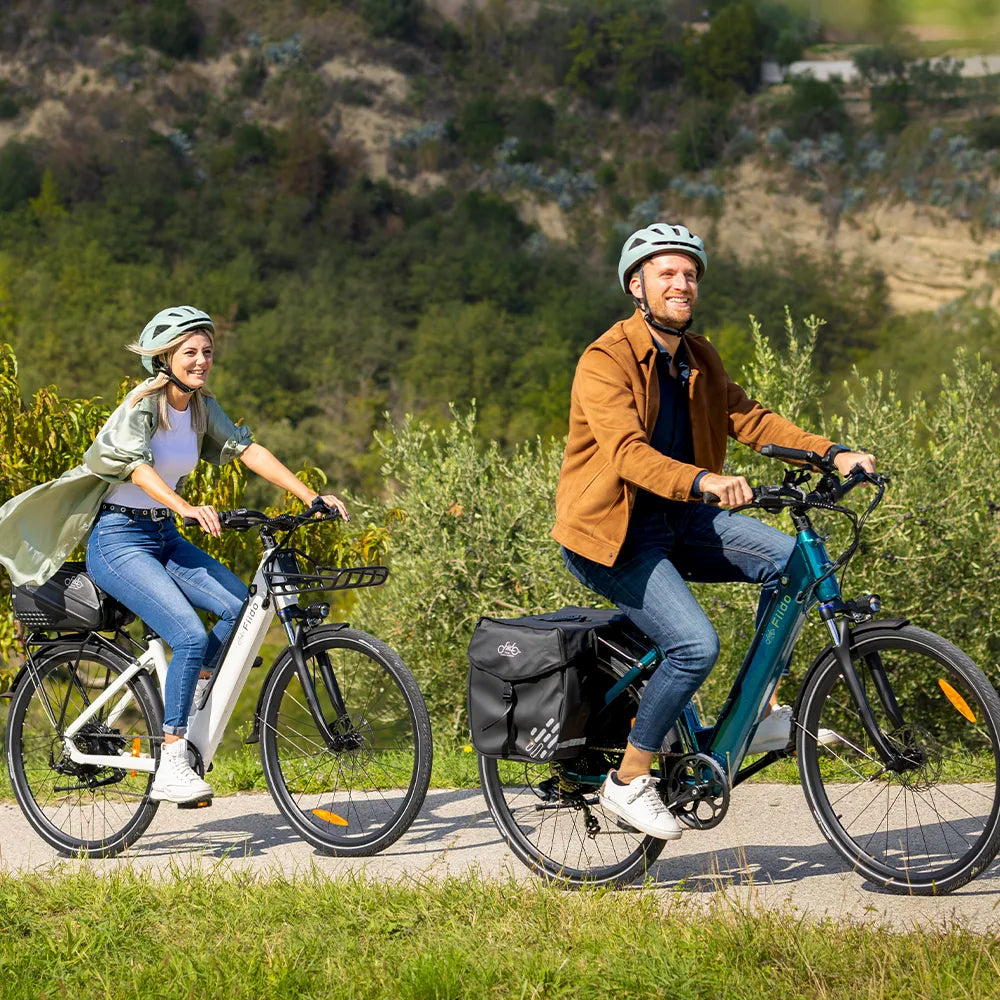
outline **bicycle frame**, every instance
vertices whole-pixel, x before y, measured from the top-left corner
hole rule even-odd
[[[832,609],[840,605],[841,593],[822,539],[804,515],[793,515],[797,530],[793,551],[776,591],[759,621],[743,663],[714,725],[702,725],[694,704],[689,702],[676,724],[686,751],[710,754],[725,770],[733,784],[738,783],[738,774],[755,726],[775,690],[789,662],[803,625],[811,609],[818,603],[830,613],[829,621],[835,642],[841,641],[832,619]],[[605,705],[609,705],[628,686],[657,667],[662,659],[662,652],[654,647],[638,660],[606,694]]]
[[[298,603],[294,595],[275,596],[271,594],[264,571],[276,547],[273,536],[262,532],[263,554],[213,680],[206,702],[201,710],[193,705],[187,736],[189,743],[196,747],[206,768],[214,757],[267,632],[276,614]],[[99,766],[122,767],[122,757],[83,753],[75,744],[74,737],[87,722],[117,697],[121,700],[110,709],[107,724],[112,725],[124,710],[131,698],[124,686],[143,669],[157,678],[162,698],[165,687],[168,662],[163,641],[154,635],[149,638],[145,649],[122,674],[64,730],[64,743],[68,754],[74,762]],[[153,772],[157,764],[152,758],[124,755],[130,770]],[[286,624],[290,640],[295,641],[296,630],[290,630]]]

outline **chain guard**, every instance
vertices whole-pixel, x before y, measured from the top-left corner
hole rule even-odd
[[[674,765],[666,781],[666,792],[667,804],[680,823],[692,829],[704,830],[713,828],[721,822],[728,810],[730,795],[730,783],[728,777],[719,764],[709,755],[698,753],[682,756]]]

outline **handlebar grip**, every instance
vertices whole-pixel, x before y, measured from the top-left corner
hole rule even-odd
[[[199,522],[195,518],[185,517],[182,520],[182,526],[197,526]]]
[[[760,454],[766,457],[792,462],[807,463],[819,469],[827,469],[828,465],[822,456],[814,451],[788,448],[772,444],[768,444],[761,447]]]
[[[708,492],[704,492],[702,495],[702,502],[707,505],[717,506],[720,502],[720,497],[714,493]]]

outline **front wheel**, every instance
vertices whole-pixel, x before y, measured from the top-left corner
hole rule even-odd
[[[863,725],[832,650],[822,658],[805,683],[797,712],[797,750],[802,784],[808,803],[826,839],[854,868],[889,892],[929,895],[949,892],[968,882],[987,867],[1000,848],[1000,699],[982,671],[960,650],[942,637],[910,625],[899,629],[873,628],[857,632],[852,641],[851,658],[882,733],[900,757],[892,770],[886,768]],[[834,731],[836,742],[819,743],[814,735],[822,728]]]
[[[309,707],[306,690],[287,649],[269,677],[261,708],[262,737],[260,749],[265,778],[276,804],[296,832],[321,852],[342,856],[370,856],[386,848],[405,832],[421,807],[428,787],[432,760],[431,728],[426,706],[413,676],[390,646],[359,630],[324,626],[308,632],[303,644],[307,681],[315,695],[319,721]]]
[[[74,643],[56,647],[36,659],[34,673],[26,673],[15,690],[10,707],[6,738],[7,764],[13,792],[29,823],[45,842],[63,854],[107,857],[119,853],[138,839],[154,817],[158,804],[148,797],[153,773],[128,768],[129,757],[159,758],[163,711],[157,691],[149,675],[139,672],[78,731],[73,742],[85,754],[124,758],[125,767],[103,766],[72,761],[62,732],[132,664],[126,657],[102,645]]]
[[[586,750],[575,759],[538,764],[479,757],[480,784],[490,813],[502,837],[516,856],[536,874],[562,885],[573,887],[629,884],[650,868],[662,850],[665,842],[624,827],[599,804],[598,789],[608,769],[616,767],[625,747],[639,700],[639,690],[632,685],[602,711],[593,713],[588,729]],[[622,664],[612,660],[598,660],[594,690],[608,689],[625,673]]]

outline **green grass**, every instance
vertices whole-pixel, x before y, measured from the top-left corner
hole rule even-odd
[[[893,933],[877,926],[808,922],[792,913],[754,912],[726,900],[710,904],[648,891],[567,893],[539,883],[487,882],[475,878],[383,884],[354,877],[332,880],[316,873],[296,877],[181,872],[156,883],[127,867],[105,874],[59,870],[46,877],[0,875],[0,982],[6,1000],[49,997],[126,998],[136,997],[319,998],[546,998],[739,998],[745,1000],[852,998],[982,998],[994,996],[1000,965],[1000,943],[954,924],[942,932]]]

